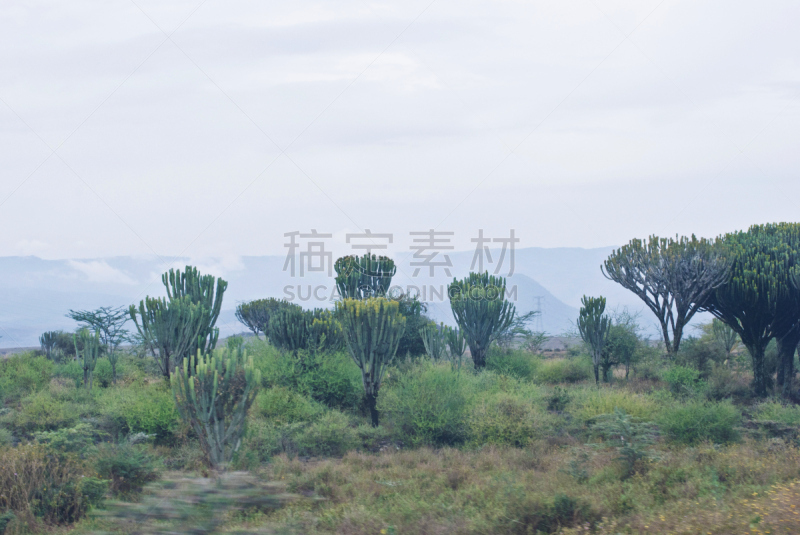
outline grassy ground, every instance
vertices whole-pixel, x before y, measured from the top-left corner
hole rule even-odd
[[[263,386],[248,418],[247,431],[231,470],[239,471],[225,491],[215,491],[195,438],[179,420],[170,393],[148,359],[123,358],[120,381],[114,386],[104,366],[98,365],[93,392],[79,388],[80,371],[74,363],[56,364],[30,354],[11,357],[0,364],[0,528],[11,534],[51,532],[94,533],[249,533],[324,534],[453,533],[457,534],[534,533],[800,533],[800,453],[798,439],[800,408],[775,401],[750,399],[747,371],[718,366],[703,372],[656,361],[641,363],[628,380],[618,376],[612,384],[594,387],[584,355],[549,360],[519,351],[491,354],[487,370],[479,374],[425,361],[400,362],[388,373],[380,393],[381,427],[368,426],[361,403],[360,374],[345,353],[300,356],[300,361],[256,340],[248,348],[262,372]],[[164,522],[150,522],[156,513],[163,515]]]

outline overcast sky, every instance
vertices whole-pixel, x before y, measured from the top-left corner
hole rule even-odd
[[[0,254],[64,258],[158,254],[196,257],[283,254],[286,231],[331,232],[340,247],[348,231],[393,232],[396,250],[409,250],[409,232],[433,228],[455,232],[454,247],[466,250],[480,227],[489,237],[505,236],[514,228],[522,247],[605,247],[654,233],[713,235],[767,221],[798,220],[800,151],[800,3],[684,0],[560,0],[551,2],[440,0],[295,2],[195,0],[2,1],[0,11]]]

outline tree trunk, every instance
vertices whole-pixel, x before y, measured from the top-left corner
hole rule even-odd
[[[753,373],[754,375],[752,385],[754,393],[757,397],[766,397],[768,392],[770,379],[767,374],[764,353],[765,348],[760,344],[756,344],[747,347],[751,355]]]
[[[486,365],[486,349],[477,349],[473,352],[471,347],[470,351],[472,355],[475,370],[480,371],[484,369]]]
[[[83,382],[84,388],[87,388],[88,386],[88,369],[84,368],[83,378]]]
[[[788,333],[777,340],[778,357],[777,378],[777,385],[782,387],[782,395],[785,397],[791,397],[792,383],[794,375],[794,357],[797,347],[800,342],[800,329],[794,328]]]
[[[599,366],[600,365],[596,364],[594,366],[594,373],[595,377],[596,385],[599,386]]]
[[[377,394],[366,394],[366,404],[370,412],[372,425],[374,427],[378,427],[379,423],[379,414],[377,408]]]

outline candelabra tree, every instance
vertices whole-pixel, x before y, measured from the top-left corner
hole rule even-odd
[[[337,274],[335,280],[338,292],[341,298],[364,299],[372,297],[385,297],[390,287],[392,278],[396,272],[396,267],[394,261],[387,257],[367,253],[360,257],[355,255],[342,257],[336,260],[334,267]]]
[[[797,269],[797,255],[800,242],[800,224],[778,224],[752,225],[748,230],[727,234],[717,239],[717,246],[731,259],[730,278],[709,295],[702,307],[734,330],[750,353],[753,372],[753,392],[760,397],[766,396],[771,384],[771,375],[767,369],[765,359],[765,349],[772,338],[776,338],[780,346],[779,358],[784,368],[781,378],[785,380],[788,374],[785,361],[793,360],[797,342],[795,331],[800,317],[800,302],[796,288],[791,284],[792,274]],[[790,379],[784,387],[791,389]]]
[[[308,344],[309,330],[311,325],[312,319],[299,305],[294,304],[290,304],[281,308],[274,313],[270,319],[269,332],[269,341],[278,348],[296,353],[298,350],[307,348]]]
[[[99,333],[92,334],[88,328],[83,328],[73,335],[73,341],[77,355],[83,371],[83,379],[84,387],[91,390],[93,385],[93,374],[100,352],[100,342]]]
[[[405,319],[399,312],[398,302],[379,297],[363,300],[345,299],[336,303],[336,312],[342,326],[345,342],[354,361],[361,371],[363,384],[365,391],[365,402],[370,411],[373,426],[379,426],[379,415],[377,407],[377,398],[383,376],[396,351],[405,328]]]
[[[203,354],[199,352],[183,361],[171,378],[172,391],[180,416],[194,431],[210,466],[215,469],[225,469],[241,444],[247,414],[255,398],[261,379],[260,371],[254,366],[252,357],[248,358],[240,345],[234,349],[227,348]]]
[[[453,368],[460,371],[463,356],[467,347],[467,342],[462,330],[445,326],[444,329],[445,336],[448,348],[447,354]]]
[[[453,314],[460,330],[464,333],[476,370],[482,370],[485,366],[486,353],[491,343],[514,322],[515,306],[505,298],[506,282],[504,278],[491,276],[486,272],[481,274],[473,273],[460,281],[456,279],[448,286],[448,294]]]
[[[78,311],[70,310],[67,316],[86,327],[90,328],[98,334],[112,368],[112,380],[116,385],[117,375],[116,369],[119,356],[118,349],[121,344],[128,339],[128,331],[123,328],[130,318],[128,310],[124,307],[102,307],[92,311]]]
[[[194,303],[202,306],[206,313],[207,318],[190,349],[192,355],[198,350],[204,353],[215,348],[218,340],[219,330],[215,325],[220,313],[224,294],[227,288],[228,283],[221,278],[216,278],[212,275],[200,275],[196,267],[186,266],[184,272],[172,269],[162,275],[162,282],[166,289],[169,300],[188,298]]]
[[[43,333],[39,338],[41,349],[47,358],[53,360],[53,352],[56,347],[59,337],[60,331],[49,331]]]
[[[129,307],[129,313],[144,343],[158,363],[164,378],[169,381],[172,369],[184,359],[193,354],[192,349],[198,345],[198,338],[208,325],[208,313],[202,305],[192,301],[189,296],[170,299],[148,297],[141,301],[138,310],[134,304]]]
[[[424,344],[427,355],[435,362],[439,362],[445,355],[447,350],[447,346],[445,328],[443,324],[437,325],[434,323],[428,323],[421,328],[419,332]]]
[[[652,236],[647,240],[635,239],[611,254],[601,267],[603,274],[638,296],[656,316],[660,324],[667,354],[673,356],[678,352],[684,328],[711,294],[729,279],[730,262],[722,250],[706,239],[698,239],[694,235],[690,238],[684,237],[669,239]]]
[[[599,384],[600,376],[599,372],[603,357],[604,349],[610,326],[610,320],[608,316],[604,314],[606,303],[606,299],[602,297],[595,298],[591,297],[583,296],[582,301],[582,306],[579,312],[578,323],[579,332],[583,340],[587,345],[591,353],[596,384]]]
[[[288,301],[274,298],[267,298],[250,301],[238,304],[236,308],[235,314],[238,320],[250,329],[257,336],[261,333],[268,337],[269,333],[269,325],[270,317],[280,309],[288,305]]]

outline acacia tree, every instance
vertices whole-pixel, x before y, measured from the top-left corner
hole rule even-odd
[[[274,314],[280,309],[289,305],[287,301],[281,299],[271,298],[243,302],[237,305],[235,313],[237,319],[246,326],[254,333],[257,338],[260,332],[268,338],[270,318]]]
[[[67,316],[98,334],[100,342],[106,348],[106,355],[112,367],[112,380],[115,385],[117,378],[116,367],[119,357],[117,350],[122,343],[128,339],[128,331],[123,327],[130,318],[128,311],[125,307],[101,307],[92,311],[78,311],[70,310]]]
[[[599,384],[600,376],[599,372],[605,346],[611,322],[608,316],[604,314],[606,303],[606,299],[603,297],[596,298],[584,296],[582,298],[582,306],[579,312],[578,323],[579,332],[583,340],[589,347],[591,353],[596,384]]]
[[[767,372],[764,355],[766,347],[772,338],[777,338],[784,354],[780,356],[782,363],[787,353],[793,358],[797,342],[790,340],[800,318],[800,310],[797,292],[791,284],[791,273],[795,268],[800,232],[800,224],[780,224],[752,225],[749,230],[731,233],[717,239],[717,244],[731,260],[730,279],[709,295],[703,307],[734,330],[750,353],[754,377],[753,388],[756,395],[761,397],[766,396],[772,380]]]
[[[635,239],[611,254],[601,267],[603,275],[636,294],[657,317],[661,326],[664,343],[668,356],[675,356],[678,352],[684,328],[711,294],[729,278],[730,263],[725,255],[709,241],[691,236],[669,239],[652,236],[647,240]]]

